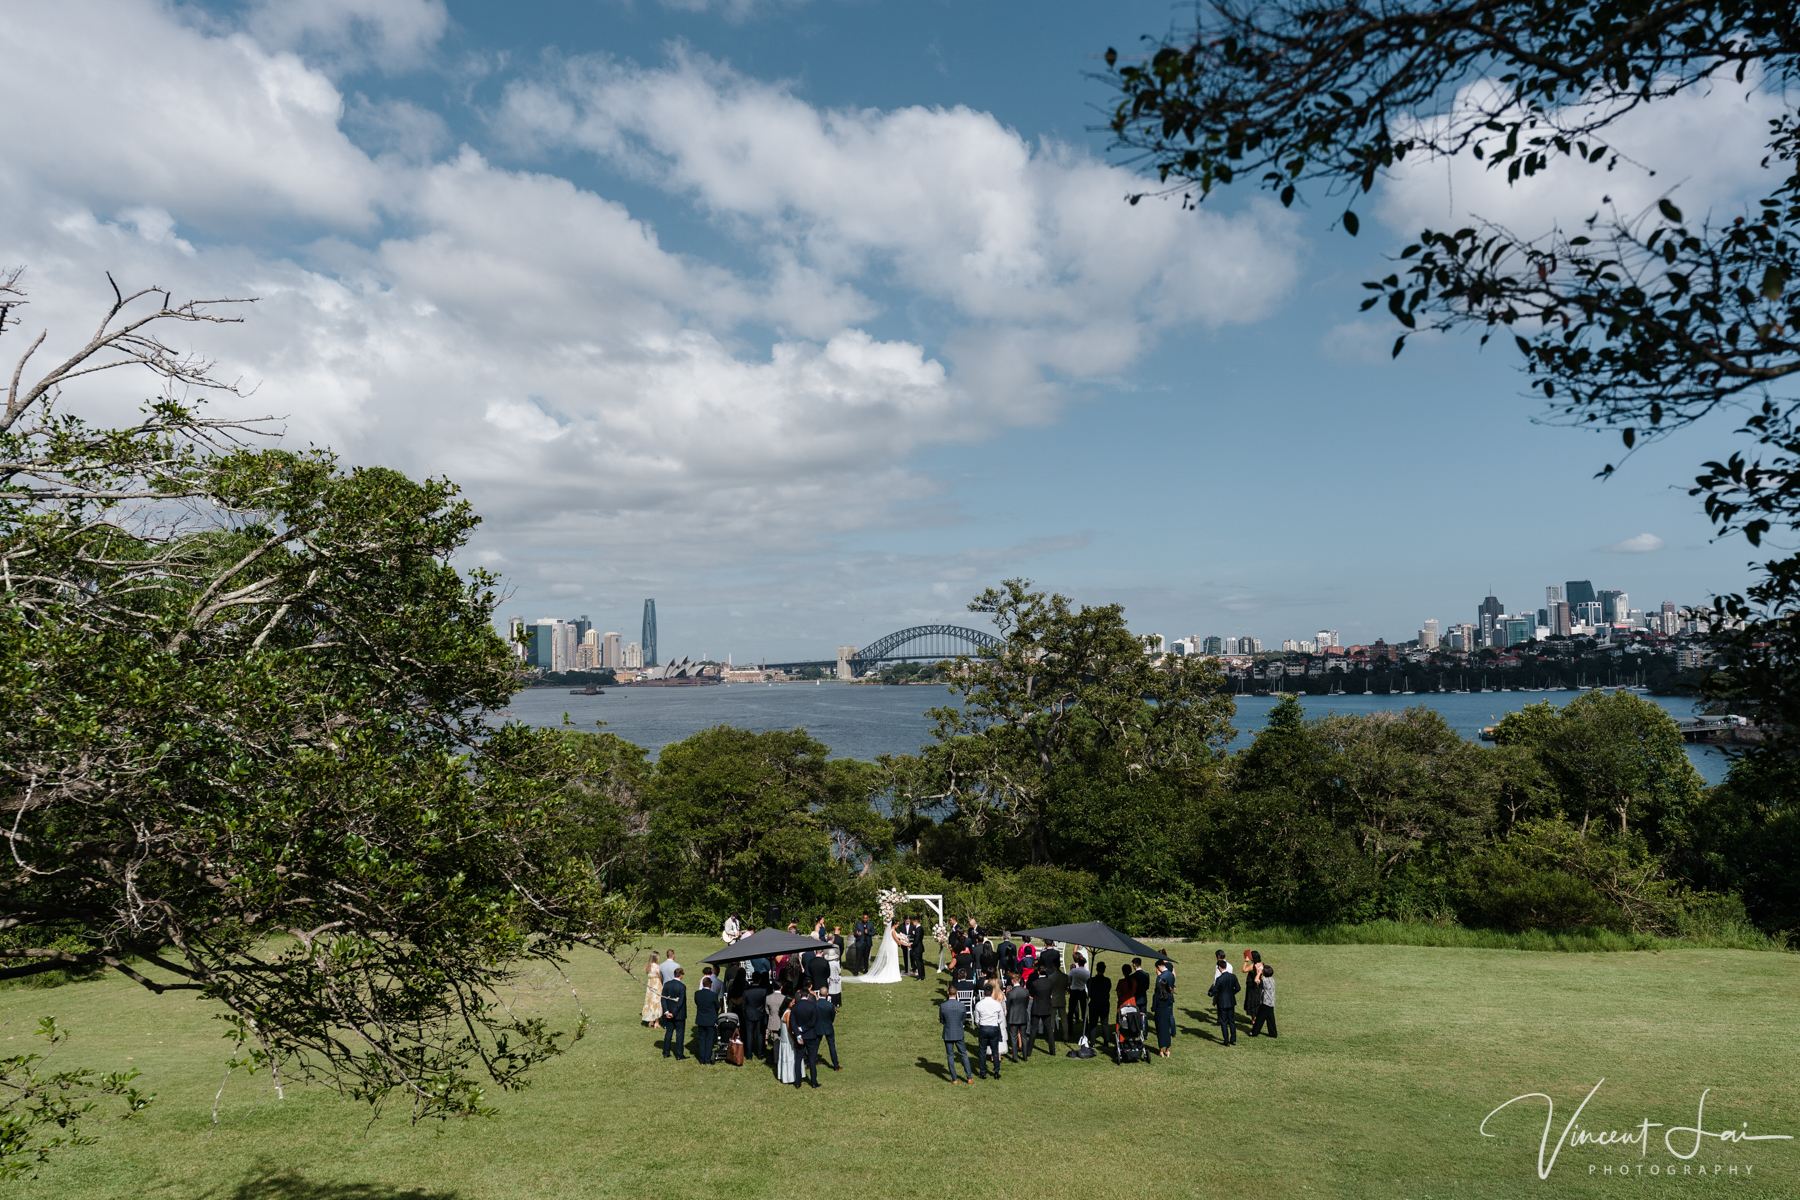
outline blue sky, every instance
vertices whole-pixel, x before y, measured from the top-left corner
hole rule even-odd
[[[250,407],[285,417],[289,440],[331,443],[348,458],[458,479],[488,518],[467,559],[504,574],[510,614],[588,616],[604,628],[634,632],[643,597],[658,598],[663,652],[813,658],[918,621],[957,618],[972,591],[1015,574],[1089,602],[1121,601],[1143,632],[1301,637],[1335,627],[1347,642],[1411,637],[1424,619],[1468,620],[1490,588],[1511,608],[1538,607],[1545,584],[1586,577],[1646,607],[1742,586],[1747,546],[1717,542],[1680,483],[1725,446],[1727,421],[1640,452],[1608,483],[1592,479],[1616,446],[1592,435],[1536,424],[1510,349],[1426,340],[1389,362],[1393,329],[1355,312],[1365,280],[1416,226],[1476,211],[1524,229],[1586,214],[1599,188],[1639,205],[1672,188],[1685,205],[1729,209],[1755,190],[1760,97],[1721,93],[1650,112],[1622,135],[1657,177],[1567,177],[1513,192],[1468,165],[1418,170],[1378,186],[1357,240],[1333,229],[1334,203],[1285,212],[1250,191],[1220,195],[1194,214],[1166,201],[1125,206],[1130,170],[1103,135],[1099,54],[1180,19],[1169,5],[582,0],[506,5],[409,0],[173,5],[146,0],[73,1],[0,15],[13,62],[0,201],[52,341],[91,321],[104,269],[192,294],[263,296],[244,328],[205,332],[194,345],[257,386]],[[1603,550],[1645,533],[1663,548],[1637,554]],[[90,401],[122,410],[135,397],[115,387]]]

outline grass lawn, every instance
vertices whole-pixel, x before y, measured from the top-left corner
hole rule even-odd
[[[1584,954],[1377,946],[1276,946],[1267,955],[1278,971],[1282,1038],[1217,1045],[1203,995],[1213,946],[1182,946],[1174,1060],[1129,1066],[1039,1055],[999,1080],[952,1086],[944,1080],[934,983],[849,984],[837,1036],[845,1070],[823,1073],[822,1090],[779,1088],[765,1070],[662,1060],[655,1033],[638,1024],[642,984],[597,955],[577,959],[570,974],[595,1022],[591,1034],[519,1095],[498,1095],[499,1117],[439,1129],[410,1127],[400,1109],[370,1126],[366,1109],[321,1090],[293,1089],[276,1103],[261,1079],[231,1081],[222,1108],[230,1123],[208,1133],[227,1049],[207,1004],[174,993],[158,999],[117,977],[53,990],[0,992],[6,1036],[16,1042],[49,1013],[75,1034],[57,1060],[111,1069],[129,1058],[159,1098],[141,1122],[102,1128],[100,1145],[64,1151],[19,1196],[282,1200],[377,1200],[405,1196],[490,1200],[524,1197],[1034,1197],[1446,1197],[1705,1195],[1800,1197],[1800,1141],[1709,1142],[1687,1165],[1663,1150],[1662,1129],[1650,1129],[1650,1155],[1618,1147],[1565,1149],[1545,1183],[1535,1172],[1543,1103],[1513,1105],[1478,1133],[1487,1112],[1517,1094],[1547,1091],[1558,1105],[1552,1144],[1575,1105],[1604,1077],[1579,1126],[1594,1131],[1691,1124],[1704,1088],[1706,1129],[1800,1134],[1800,955],[1713,950]],[[673,939],[691,980],[715,940]],[[572,1011],[548,988],[518,997],[521,1005]],[[1649,1171],[1675,1164],[1675,1179]]]

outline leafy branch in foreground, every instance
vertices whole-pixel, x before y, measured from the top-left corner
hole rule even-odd
[[[569,787],[584,771],[575,745],[557,733],[491,723],[517,686],[516,668],[492,625],[494,580],[449,563],[479,520],[447,480],[414,481],[388,469],[342,469],[329,452],[254,447],[259,424],[215,420],[164,394],[135,426],[101,429],[59,409],[63,383],[105,365],[139,365],[188,389],[226,385],[156,339],[156,322],[215,320],[208,305],[175,306],[155,289],[120,296],[96,337],[34,387],[13,387],[0,437],[0,826],[7,845],[0,881],[0,980],[61,968],[108,968],[155,992],[194,990],[223,1003],[239,1044],[259,1051],[274,1077],[315,1079],[378,1107],[399,1096],[417,1118],[490,1112],[485,1087],[515,1088],[569,1040],[538,1015],[514,1013],[495,997],[527,963],[554,968],[575,943],[612,950],[628,937],[628,908],[565,837]],[[20,301],[14,277],[0,316],[15,324]]]
[[[93,1144],[97,1139],[83,1130],[105,1108],[100,1097],[116,1097],[120,1101],[118,1119],[130,1119],[140,1114],[156,1097],[142,1093],[134,1084],[138,1070],[101,1074],[89,1069],[50,1071],[41,1066],[70,1035],[57,1027],[53,1017],[41,1018],[37,1032],[51,1047],[46,1053],[26,1052],[0,1057],[0,1182],[34,1176],[37,1169],[57,1147]]]

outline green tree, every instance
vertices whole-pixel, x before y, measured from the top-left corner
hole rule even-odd
[[[1776,93],[1800,73],[1793,5],[1773,0],[1435,0],[1392,3],[1222,0],[1200,7],[1194,28],[1155,43],[1144,61],[1105,54],[1119,98],[1110,123],[1122,145],[1140,152],[1158,176],[1200,202],[1217,187],[1248,179],[1290,205],[1305,192],[1349,197],[1340,224],[1356,234],[1355,200],[1395,165],[1469,155],[1512,180],[1604,162],[1607,172],[1645,170],[1608,141],[1617,121],[1693,90],[1721,84]],[[1720,532],[1740,531],[1755,548],[1769,535],[1800,529],[1800,408],[1791,384],[1800,355],[1800,121],[1790,97],[1765,134],[1766,198],[1738,213],[1685,214],[1669,194],[1648,214],[1616,212],[1607,194],[1609,175],[1593,174],[1592,217],[1578,229],[1518,232],[1479,220],[1457,230],[1421,230],[1387,277],[1370,283],[1365,309],[1381,303],[1398,322],[1397,355],[1413,329],[1469,329],[1508,336],[1555,421],[1616,431],[1626,452],[1725,409],[1735,415],[1740,443],[1703,465],[1691,488]],[[1715,598],[1716,637],[1729,650],[1733,669],[1713,689],[1760,715],[1782,741],[1800,729],[1800,554],[1772,555],[1748,590]]]
[[[447,480],[413,481],[391,470],[341,468],[328,452],[255,449],[255,428],[208,418],[166,393],[212,386],[204,366],[157,341],[158,323],[219,320],[214,311],[151,291],[117,297],[94,339],[30,387],[14,382],[0,425],[0,787],[12,867],[0,879],[0,979],[70,968],[115,970],[156,993],[191,989],[223,1004],[241,1053],[282,1080],[314,1078],[378,1106],[397,1096],[420,1118],[490,1111],[485,1089],[522,1087],[530,1069],[568,1041],[541,1019],[514,1016],[492,998],[526,964],[556,965],[574,941],[611,949],[629,934],[622,905],[563,839],[564,790],[579,766],[558,734],[490,723],[517,685],[517,670],[493,626],[493,581],[449,565],[478,520]],[[114,366],[147,367],[166,389],[129,428],[99,429],[56,407],[67,383]]]
[[[1588,692],[1559,710],[1548,704],[1530,706],[1501,720],[1495,732],[1499,744],[1526,748],[1538,759],[1584,832],[1597,815],[1616,833],[1640,833],[1657,854],[1679,851],[1689,839],[1689,816],[1701,801],[1705,782],[1685,753],[1679,729],[1663,708],[1628,692]]]
[[[978,594],[968,608],[989,615],[1004,639],[998,648],[960,659],[950,687],[963,696],[962,706],[933,709],[935,745],[927,748],[909,786],[913,795],[954,807],[977,834],[992,822],[1021,841],[1031,865],[1051,861],[1052,807],[1078,789],[1058,787],[1062,776],[1082,769],[1091,785],[1098,761],[1119,779],[1157,778],[1176,791],[1200,790],[1216,784],[1235,707],[1212,660],[1150,655],[1150,640],[1129,632],[1121,605],[1074,607],[1066,596],[1031,591],[1029,581],[1014,579]]]
[[[884,776],[871,764],[829,759],[829,748],[801,730],[753,732],[720,724],[664,748],[643,795],[647,818],[645,877],[661,923],[678,927],[710,927],[731,911],[754,911],[770,899],[789,907],[825,905],[863,864],[892,848],[892,827],[870,803]]]

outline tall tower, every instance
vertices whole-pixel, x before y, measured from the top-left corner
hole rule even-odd
[[[641,638],[641,644],[645,667],[653,667],[658,665],[656,603],[653,599],[646,599],[644,603]]]
[[[1573,607],[1596,601],[1597,596],[1591,581],[1566,581],[1564,599]]]

